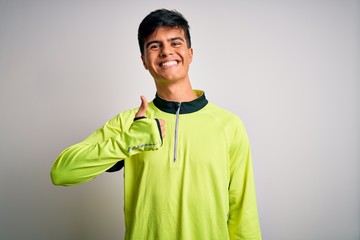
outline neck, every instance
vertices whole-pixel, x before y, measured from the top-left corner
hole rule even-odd
[[[197,98],[196,94],[194,93],[191,85],[189,81],[186,81],[186,82],[170,84],[156,84],[157,92],[158,96],[163,99],[168,101],[179,102],[188,102],[193,100]]]

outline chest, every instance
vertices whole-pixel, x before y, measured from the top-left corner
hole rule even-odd
[[[229,154],[229,143],[222,123],[220,123],[215,119],[203,114],[182,114],[178,115],[172,114],[160,114],[156,117],[165,120],[166,124],[166,132],[163,141],[163,145],[159,150],[151,152],[145,152],[139,155],[138,160],[145,164],[150,164],[150,166],[158,168],[179,168],[188,169],[192,171],[198,171],[206,169],[211,169],[220,168],[225,170],[228,168]]]

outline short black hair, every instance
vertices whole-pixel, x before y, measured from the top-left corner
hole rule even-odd
[[[141,54],[144,55],[144,47],[145,39],[153,33],[157,29],[163,26],[168,27],[172,27],[176,28],[177,27],[181,28],[185,32],[185,36],[187,43],[188,48],[192,47],[191,46],[190,28],[188,23],[181,13],[180,13],[175,10],[159,9],[152,12],[145,17],[140,24],[138,30],[138,41],[140,49]]]

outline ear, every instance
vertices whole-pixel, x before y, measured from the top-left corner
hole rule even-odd
[[[147,71],[148,70],[148,66],[145,61],[144,55],[141,55],[141,59],[144,67]]]
[[[189,47],[188,52],[190,59],[190,64],[192,62],[193,54],[193,48],[190,48]]]

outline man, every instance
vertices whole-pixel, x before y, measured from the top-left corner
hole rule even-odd
[[[258,218],[249,142],[246,132],[239,118],[207,101],[203,91],[192,89],[188,73],[193,55],[188,23],[179,12],[162,9],[150,13],[139,26],[138,37],[143,65],[153,77],[157,91],[154,101],[148,103],[146,99],[141,97],[141,107],[120,113],[83,141],[70,147],[62,152],[54,164],[51,173],[53,183],[57,185],[72,185],[86,182],[106,171],[115,171],[124,165],[124,206],[126,231],[124,239],[152,239],[156,240],[189,239],[201,240],[216,239],[222,240],[231,239],[261,239],[261,235]]]

